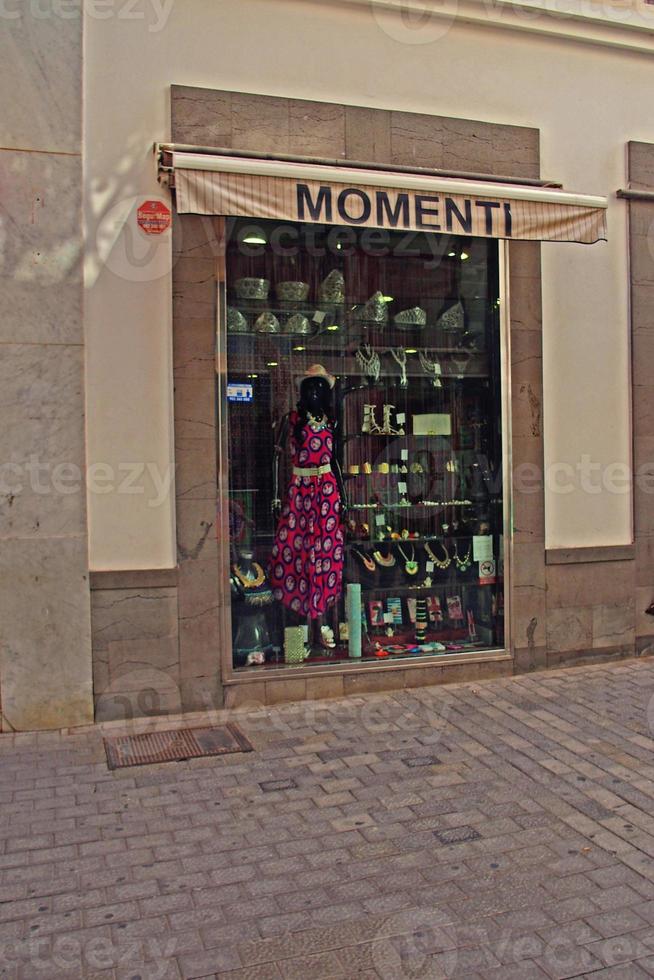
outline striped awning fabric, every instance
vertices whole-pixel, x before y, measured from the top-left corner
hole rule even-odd
[[[476,236],[491,238],[591,243],[606,239],[606,199],[549,188],[369,170],[192,153],[172,153],[177,212],[181,213],[252,217],[337,225]]]

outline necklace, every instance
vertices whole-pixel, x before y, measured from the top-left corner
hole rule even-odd
[[[432,385],[437,388],[442,386],[441,378],[442,370],[440,363],[437,358],[433,360],[430,359],[425,351],[419,350],[419,358],[421,366],[427,375],[432,375]]]
[[[235,575],[244,588],[249,589],[259,587],[265,580],[265,574],[263,568],[256,562],[252,562],[251,568],[255,574],[244,573],[237,564],[233,564],[232,568]]]
[[[317,433],[325,429],[327,425],[327,417],[323,414],[322,418],[320,419],[315,418],[311,413],[307,412],[307,418],[308,424],[312,431]]]
[[[455,543],[453,556],[455,563],[460,571],[463,572],[467,571],[471,564],[471,545],[469,545],[466,554],[461,558],[458,554],[457,544]]]
[[[392,349],[391,347],[390,352],[393,358],[400,367],[400,387],[405,388],[408,386],[408,382],[406,370],[407,356],[406,352],[402,348]]]
[[[445,545],[441,543],[441,546],[445,554],[445,559],[439,559],[432,550],[428,542],[425,542],[425,550],[438,568],[443,569],[448,568],[451,563],[452,559]]]
[[[395,555],[391,552],[386,556],[382,554],[378,549],[373,552],[373,556],[378,565],[382,567],[390,567],[395,565]]]
[[[410,575],[416,575],[419,569],[419,565],[417,561],[415,561],[415,550],[413,545],[411,545],[411,557],[407,556],[398,544],[398,550],[405,562],[405,571]]]
[[[355,548],[352,548],[353,553],[356,554],[364,566],[367,570],[373,572],[376,570],[375,561],[365,554],[361,552]]]
[[[372,349],[370,345],[363,343],[357,351],[355,356],[361,367],[363,374],[369,377],[375,382],[379,380],[381,369],[381,362],[378,354]]]

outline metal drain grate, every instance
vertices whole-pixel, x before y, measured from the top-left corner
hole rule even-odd
[[[126,736],[106,737],[104,743],[109,769],[185,760],[193,758],[254,751],[252,746],[236,725],[229,723],[224,726],[162,731]]]

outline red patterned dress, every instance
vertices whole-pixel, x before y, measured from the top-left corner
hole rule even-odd
[[[272,552],[270,573],[275,598],[299,615],[314,618],[322,615],[336,600],[342,590],[344,554],[344,537],[340,518],[341,500],[337,481],[331,469],[326,473],[308,476],[292,475],[285,504],[281,513]],[[333,449],[333,434],[328,425],[316,432],[307,422],[303,430],[300,445],[291,437],[292,461],[294,468],[317,468],[331,464]],[[289,417],[291,432],[299,416],[293,411]]]

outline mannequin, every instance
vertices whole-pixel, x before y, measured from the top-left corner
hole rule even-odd
[[[263,568],[254,559],[253,553],[249,550],[243,549],[232,564],[230,578],[230,584],[233,602],[238,604],[237,624],[233,644],[235,666],[248,666],[264,664],[266,655],[273,652],[264,609],[272,603],[273,595]]]
[[[283,418],[277,430],[273,468],[273,513],[278,521],[271,559],[271,579],[274,595],[293,615],[308,620],[309,643],[323,652],[336,646],[338,618],[338,599],[342,590],[344,555],[344,534],[342,526],[345,518],[346,499],[341,471],[337,460],[336,425],[333,416],[332,394],[335,380],[322,365],[312,365],[301,379],[297,409]],[[293,469],[283,509],[279,495],[279,461],[290,433],[293,459]],[[324,620],[329,610],[332,620],[331,628]]]

